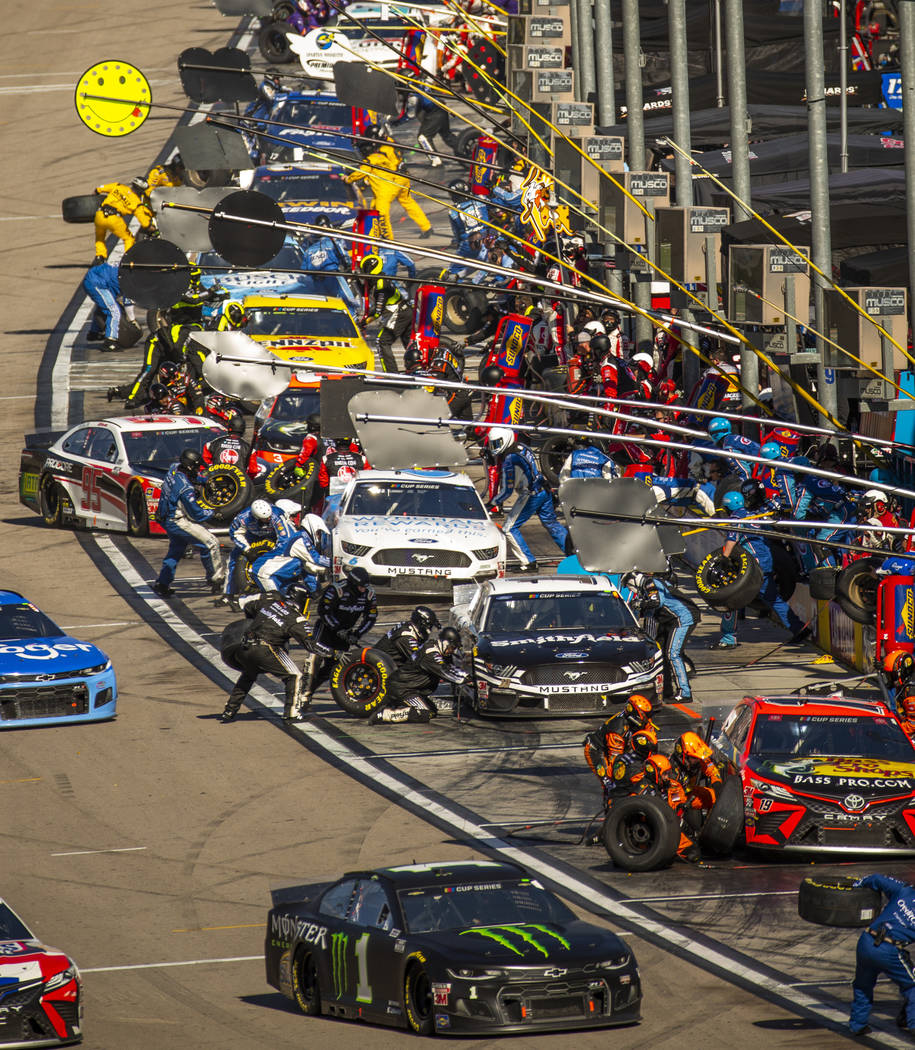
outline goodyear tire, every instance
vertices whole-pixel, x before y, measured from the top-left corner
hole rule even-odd
[[[415,963],[407,969],[404,978],[404,990],[403,995],[404,1015],[411,1031],[418,1035],[425,1036],[432,1035],[434,1030],[433,999],[430,982],[425,969],[421,964]]]
[[[317,1016],[321,1014],[321,1000],[320,987],[316,963],[312,952],[308,952],[300,946],[296,951],[292,965],[291,981],[294,999],[301,1012],[308,1016]]]
[[[144,491],[140,483],[133,483],[128,490],[126,505],[127,527],[128,535],[136,537],[146,537],[149,533],[149,520],[148,507]]]
[[[457,156],[470,160],[472,157],[480,132],[474,128],[468,128],[458,134],[455,152]]]
[[[809,876],[801,882],[798,893],[798,913],[801,918],[819,925],[850,928],[868,926],[880,912],[882,905],[881,893],[870,888],[854,886],[855,878],[851,876],[817,876]]]
[[[65,497],[62,487],[47,474],[41,478],[39,485],[39,504],[41,516],[46,525],[57,528],[62,527]]]
[[[742,546],[736,545],[730,559],[724,559],[721,547],[705,556],[696,571],[696,583],[699,593],[710,605],[733,609],[743,608],[758,595],[762,581],[762,572],[755,558]]]
[[[854,622],[864,625],[873,624],[876,616],[877,602],[877,591],[879,579],[874,568],[883,560],[866,558],[854,562],[838,572],[836,579],[836,600],[844,613]]]
[[[465,334],[470,333],[478,329],[482,320],[482,312],[486,304],[485,294],[473,290],[457,289],[451,289],[446,293],[443,309],[443,325],[445,329],[456,334]]]
[[[267,62],[279,64],[285,64],[291,62],[293,58],[293,53],[288,40],[285,34],[291,30],[290,24],[284,22],[269,21],[265,23],[260,30],[258,40],[258,46],[261,53]]]
[[[562,466],[575,447],[573,439],[567,436],[553,435],[545,440],[539,452],[539,463],[542,473],[552,488],[556,488],[559,484],[559,477]]]
[[[337,704],[350,715],[359,718],[366,718],[384,703],[387,693],[387,686],[396,666],[387,654],[376,649],[366,648],[342,656],[334,666],[330,681],[332,695]]]
[[[717,798],[704,823],[699,835],[699,843],[703,850],[720,855],[726,855],[732,851],[744,828],[744,806],[741,780],[739,776],[732,776],[723,783],[718,791]]]
[[[231,668],[237,671],[244,670],[237,659],[238,650],[241,646],[242,638],[251,621],[246,619],[231,622],[224,628],[220,642],[220,652],[223,662]]]
[[[129,349],[136,345],[140,339],[142,331],[139,325],[131,321],[124,315],[122,310],[122,314],[119,326],[117,344],[120,349]]]
[[[83,194],[62,199],[61,209],[63,221],[69,223],[89,223],[94,221],[94,217],[104,198],[102,194]]]
[[[213,511],[212,522],[217,523],[229,522],[253,499],[253,483],[250,477],[239,467],[229,464],[212,464],[205,469],[201,476],[203,491],[199,501],[201,505]]]
[[[680,836],[679,823],[675,813],[664,801],[654,797],[633,795],[614,801],[605,819],[601,833],[602,842],[615,866],[621,870],[639,872],[654,870],[668,865],[675,856]]]
[[[811,570],[808,575],[811,598],[815,600],[833,600],[836,595],[836,586],[837,570],[831,567],[819,567]]]
[[[245,594],[259,589],[257,581],[252,572],[252,566],[257,559],[270,552],[276,544],[271,540],[265,539],[252,544],[247,551],[243,552],[237,560],[233,572],[232,586],[235,594]]]
[[[267,499],[285,498],[303,502],[306,507],[310,505],[317,473],[317,461],[313,459],[307,462],[305,468],[306,474],[299,479],[293,474],[295,463],[291,460],[277,466],[268,472],[263,481],[263,490]]]

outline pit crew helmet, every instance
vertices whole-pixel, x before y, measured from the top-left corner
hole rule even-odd
[[[768,441],[762,445],[760,452],[761,457],[770,460],[776,460],[782,458],[781,448],[775,441]]]
[[[597,334],[590,339],[590,349],[595,358],[599,358],[611,351],[611,344],[609,338],[605,335]]]
[[[915,668],[915,657],[906,650],[892,650],[885,655],[883,662],[883,670],[888,675],[893,686],[898,687],[910,679]]]
[[[876,489],[866,490],[865,498],[871,502],[878,514],[885,513],[889,505],[889,498],[887,494],[881,490]]]
[[[383,266],[383,261],[379,255],[372,253],[365,256],[360,263],[360,269],[363,274],[375,276],[381,273]]]
[[[745,507],[750,510],[757,510],[762,506],[765,500],[766,489],[762,482],[754,478],[748,478],[741,485],[739,492],[743,497]]]
[[[139,176],[132,179],[130,187],[145,194],[149,187],[148,181],[145,177]]]
[[[160,403],[170,398],[170,392],[164,384],[160,382],[155,382],[150,385],[149,392],[150,400]]]
[[[741,491],[734,490],[730,492],[725,493],[722,499],[722,504],[724,508],[730,512],[745,509],[745,498]]]
[[[660,753],[653,753],[645,760],[645,777],[648,782],[659,788],[663,787],[666,781],[670,780],[673,776],[672,766],[668,757]]]
[[[487,437],[487,444],[490,451],[493,455],[499,455],[505,453],[511,448],[515,441],[515,434],[511,429],[503,427],[497,427],[489,430]]]
[[[453,202],[457,203],[467,198],[470,193],[470,188],[466,179],[459,178],[451,181],[448,185],[449,194]]]
[[[288,588],[285,596],[287,600],[297,607],[300,611],[304,611],[310,597],[310,593],[306,587],[298,585],[293,585]]]
[[[438,618],[434,611],[428,607],[424,606],[419,606],[414,609],[410,617],[410,623],[428,635],[432,630],[440,626]]]
[[[321,517],[313,513],[307,513],[300,523],[300,529],[308,535],[317,551],[324,551],[329,547],[330,531]]]
[[[652,705],[649,699],[641,694],[631,694],[623,710],[624,720],[631,729],[636,730],[647,726],[651,724]]]
[[[455,627],[447,626],[439,631],[439,639],[443,653],[451,653],[460,648],[461,640],[460,635]]]
[[[320,412],[310,414],[307,418],[306,422],[308,433],[319,435],[321,431],[321,417]]]
[[[284,514],[291,520],[295,522],[298,517],[301,513],[301,505],[290,499],[280,499],[275,502],[274,506]]]
[[[606,335],[606,330],[604,325],[600,321],[592,320],[584,325],[583,331],[590,334],[593,337],[601,335]]]
[[[231,330],[237,330],[243,328],[247,324],[248,319],[243,306],[240,302],[230,300],[224,304],[220,320],[224,329]]]
[[[364,592],[370,587],[370,578],[366,569],[360,566],[348,567],[344,570],[346,575],[345,586],[349,591]]]
[[[713,753],[711,747],[707,744],[694,731],[687,731],[681,735],[675,744],[671,758],[673,765],[685,770],[695,770],[703,763],[711,759]]]
[[[504,371],[499,365],[490,365],[483,369],[480,374],[481,383],[486,386],[498,386],[504,377]]]
[[[196,478],[202,465],[202,458],[199,452],[193,449],[184,449],[181,453],[179,459],[179,470],[191,479]]]
[[[415,346],[409,346],[404,354],[404,370],[409,373],[422,365],[422,355],[419,349]]]
[[[722,417],[715,417],[709,422],[707,430],[710,437],[717,441],[732,433],[732,429],[730,421]]]
[[[631,736],[629,746],[632,752],[639,758],[644,760],[657,750],[657,735],[655,730],[649,726],[645,726],[635,731]]]
[[[631,361],[638,366],[640,371],[646,374],[650,374],[654,366],[654,362],[651,355],[644,352],[633,355]]]
[[[251,515],[257,521],[264,523],[270,521],[272,514],[272,508],[270,503],[263,499],[256,499],[251,505]]]

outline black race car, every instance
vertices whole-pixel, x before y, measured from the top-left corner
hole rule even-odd
[[[448,1033],[511,1033],[623,1025],[640,1020],[641,988],[638,968],[632,953],[614,933],[582,921],[517,864],[477,861],[409,865],[348,873],[336,882],[300,886],[274,891],[265,940],[266,979],[309,1015],[325,1014],[407,1028],[419,1034]]]

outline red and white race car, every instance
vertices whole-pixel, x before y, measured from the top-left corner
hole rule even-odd
[[[8,905],[0,899],[0,1047],[46,1047],[81,1041],[81,985],[79,972],[74,962],[65,954],[57,949],[43,945]]]
[[[118,417],[80,423],[62,435],[28,435],[20,461],[19,484],[20,502],[40,514],[49,526],[73,525],[127,532],[135,536],[164,533],[154,519],[165,474],[186,447],[200,451],[205,444],[226,431],[222,425],[202,416],[153,416]]]

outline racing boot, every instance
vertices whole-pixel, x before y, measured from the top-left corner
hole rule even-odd
[[[238,709],[227,705],[221,715],[220,720],[220,724],[227,724],[233,722],[236,718],[238,714]]]
[[[430,154],[433,150],[433,145],[427,136],[421,134],[417,136],[417,142],[421,148],[430,152]],[[437,156],[431,156],[429,158],[432,167],[440,167],[443,161]]]
[[[116,340],[110,338],[106,338],[103,343],[99,351],[105,353],[121,352],[123,348],[119,346]]]

